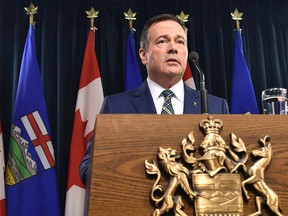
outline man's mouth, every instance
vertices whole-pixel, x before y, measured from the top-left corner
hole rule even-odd
[[[165,62],[172,63],[179,64],[178,60],[174,58],[171,58],[169,59]]]

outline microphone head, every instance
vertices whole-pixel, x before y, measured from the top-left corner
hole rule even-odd
[[[196,51],[192,51],[189,55],[189,58],[190,62],[197,62],[199,58],[199,56],[197,52]]]

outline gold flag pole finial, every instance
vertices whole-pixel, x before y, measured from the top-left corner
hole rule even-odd
[[[36,14],[38,9],[38,5],[36,8],[33,4],[34,3],[30,3],[30,6],[28,7],[24,7],[25,11],[26,9],[26,14],[29,15],[30,24],[34,24],[35,23],[34,20],[34,14]]]
[[[240,25],[240,20],[244,19],[242,18],[243,14],[243,12],[239,12],[237,9],[237,7],[234,11],[234,13],[230,13],[232,17],[233,20],[236,20],[236,28],[237,30],[241,30]]]
[[[183,9],[178,16],[177,14],[176,16],[177,18],[181,20],[181,21],[185,23],[189,21],[188,20],[189,14],[185,14],[183,11]]]
[[[132,12],[131,8],[129,8],[127,12],[125,12],[124,11],[125,19],[129,20],[129,28],[133,30],[133,31],[137,31],[133,28],[133,20],[136,20],[136,17],[135,17],[137,13]]]
[[[90,28],[93,28],[98,29],[94,27],[94,19],[98,17],[99,11],[95,11],[95,10],[92,6],[90,10],[91,11],[85,11],[87,15],[87,18],[91,19],[90,20]]]

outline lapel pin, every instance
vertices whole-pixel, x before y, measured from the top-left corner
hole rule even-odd
[[[193,102],[193,105],[196,106],[197,106],[197,102]]]

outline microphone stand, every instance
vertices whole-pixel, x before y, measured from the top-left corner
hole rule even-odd
[[[193,58],[193,61],[200,75],[200,92],[201,106],[201,110],[202,114],[208,114],[208,106],[207,91],[205,85],[205,78],[204,74],[202,70],[198,64],[198,61],[195,61]]]

